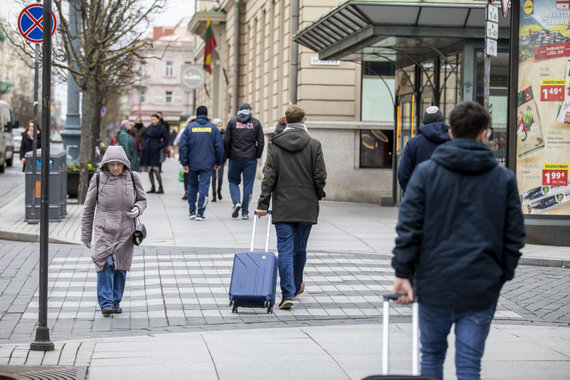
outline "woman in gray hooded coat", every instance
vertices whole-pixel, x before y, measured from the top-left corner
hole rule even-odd
[[[126,279],[126,271],[130,270],[133,256],[134,246],[132,237],[135,229],[135,218],[143,213],[146,207],[146,199],[144,190],[138,173],[130,171],[130,164],[122,146],[110,146],[106,151],[101,163],[101,172],[91,178],[85,202],[82,219],[82,241],[86,247],[91,248],[92,235],[94,229],[94,251],[92,256],[97,272],[97,288],[98,302],[104,315],[123,312],[120,307]]]

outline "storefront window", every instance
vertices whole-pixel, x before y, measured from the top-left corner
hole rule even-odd
[[[360,131],[360,168],[392,168],[393,130],[372,130],[368,129]]]
[[[361,121],[375,121],[394,122],[394,109],[395,75],[394,65],[388,62],[364,62],[363,66],[362,89],[362,110]]]

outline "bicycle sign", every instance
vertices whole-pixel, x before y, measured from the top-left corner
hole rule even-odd
[[[22,36],[27,40],[33,43],[42,43],[43,39],[43,4],[32,4],[23,9],[18,18],[18,29]],[[55,33],[57,21],[56,20],[55,15],[52,11],[52,26],[51,35]]]

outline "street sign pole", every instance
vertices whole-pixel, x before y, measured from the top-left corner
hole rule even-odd
[[[41,163],[41,191],[40,238],[39,303],[38,328],[37,326],[35,341],[31,343],[30,349],[36,351],[49,351],[54,350],[54,345],[50,339],[49,329],[47,325],[47,290],[48,286],[49,226],[48,220],[49,212],[49,204],[50,138],[50,114],[51,92],[51,51],[52,45],[51,41],[52,19],[52,5],[51,0],[44,0],[43,11],[43,15],[44,29],[49,32],[43,33],[43,41],[42,52],[43,56],[42,75],[42,124],[44,128],[42,135]]]
[[[36,183],[37,161],[37,146],[38,104],[39,71],[39,47],[37,43],[35,47],[34,76],[34,92],[33,115],[33,131],[32,154],[32,162],[27,164],[32,166],[31,181],[33,185],[33,191],[31,203],[31,212],[28,221],[29,224],[37,224],[38,220],[35,212],[36,196]]]
[[[485,45],[484,68],[484,106],[487,111],[489,111],[490,83],[490,56],[497,56],[498,23],[498,8],[491,4],[495,0],[487,0],[486,11],[486,28]]]

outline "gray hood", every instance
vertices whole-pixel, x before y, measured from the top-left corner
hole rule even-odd
[[[101,162],[101,169],[107,171],[106,164],[110,162],[119,162],[124,165],[126,169],[130,170],[130,163],[122,146],[109,146],[107,149]]]

